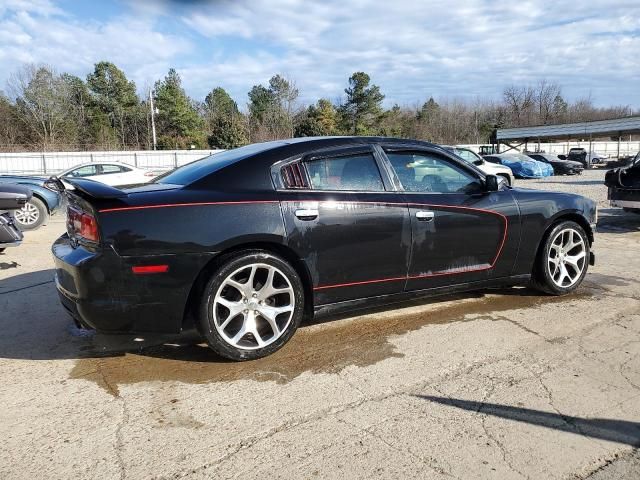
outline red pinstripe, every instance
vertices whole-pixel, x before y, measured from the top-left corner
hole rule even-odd
[[[504,221],[504,230],[502,239],[497,252],[490,265],[469,269],[453,271],[442,271],[425,274],[411,275],[345,283],[325,285],[314,287],[313,291],[361,285],[432,277],[461,274],[492,269],[500,256],[507,239],[508,231],[508,218],[500,213],[495,211],[471,207],[410,202],[406,203],[400,202],[370,201],[339,201],[335,203],[345,203],[368,204],[395,206],[413,206],[461,210],[491,214],[498,216]],[[178,207],[199,206],[234,205],[267,204],[279,203],[279,200],[254,200],[252,201],[234,201],[204,202],[135,206],[111,208],[99,210],[99,213],[103,213],[149,209]],[[325,200],[312,199],[312,200],[297,199],[295,200],[282,200],[283,203],[294,203],[315,201],[320,202]]]

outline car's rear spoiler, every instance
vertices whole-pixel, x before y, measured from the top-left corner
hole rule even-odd
[[[65,178],[65,181],[72,185],[75,189],[85,195],[98,199],[113,199],[126,197],[128,194],[116,188],[90,179],[74,178]],[[62,193],[66,190],[64,184],[57,176],[53,176],[46,182],[49,187]]]

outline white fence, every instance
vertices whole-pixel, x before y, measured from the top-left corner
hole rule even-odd
[[[223,150],[182,150],[164,151],[113,151],[91,152],[44,152],[22,153],[0,153],[0,174],[42,174],[51,175],[83,163],[102,161],[116,161],[151,170],[168,170],[190,162],[222,151]]]
[[[546,143],[529,142],[526,147],[530,151],[543,151],[547,153],[562,154],[566,154],[570,148],[579,147],[589,150],[589,141],[580,141],[568,142]],[[591,150],[597,153],[605,156],[614,158],[618,156],[618,141],[593,141],[591,144]],[[626,141],[620,143],[620,156],[634,155],[640,151],[640,141]],[[480,144],[463,145],[479,153]],[[504,144],[500,146],[500,152],[515,151],[513,150],[508,150],[509,147]],[[524,144],[517,148],[518,151],[524,151],[526,146]]]
[[[0,153],[0,174],[40,174],[51,175],[67,169],[79,164],[98,161],[116,161],[129,164],[140,168],[159,171],[171,169],[193,161],[223,151],[221,150],[180,150],[164,151],[113,151],[91,152],[49,152],[17,153]],[[544,143],[530,142],[527,146],[530,151],[541,151],[558,154],[567,153],[570,148],[577,147],[589,148],[589,142],[572,142]],[[609,157],[618,157],[618,142],[612,141],[598,141],[591,144],[591,149],[597,153]],[[640,141],[620,142],[620,156],[635,155],[640,149]],[[479,153],[480,145],[463,145]],[[500,150],[505,152],[508,147],[503,145]],[[521,145],[518,150],[523,151],[525,146]]]

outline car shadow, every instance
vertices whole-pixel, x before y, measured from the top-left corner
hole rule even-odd
[[[158,358],[199,362],[229,362],[209,349],[194,329],[171,335],[146,335],[105,334],[78,328],[64,308],[60,304],[53,280],[54,271],[50,269],[17,275],[3,280],[0,284],[0,303],[4,310],[0,324],[3,334],[0,338],[0,358],[26,359],[30,360],[81,359],[115,357],[133,353],[137,355]],[[445,315],[437,309],[427,312],[420,311],[408,313],[394,323],[419,325],[463,320],[468,313],[488,312],[514,308],[525,308],[547,299],[538,292],[525,288],[503,288],[417,299],[336,314],[323,314],[303,321],[302,330],[310,326],[337,321],[353,317],[387,312],[401,308],[417,307],[425,305],[436,306],[448,302],[447,309],[453,305],[454,310]],[[455,302],[456,300],[483,299],[488,293],[499,294],[498,302]],[[409,329],[394,328],[398,333]],[[359,334],[354,326],[353,333],[355,337]],[[414,320],[417,315],[423,317],[418,321]]]
[[[544,183],[564,185],[603,185],[604,189],[604,185],[602,180],[574,180],[570,181],[544,181]],[[572,177],[571,175],[555,175],[553,176]]]
[[[417,397],[432,402],[465,410],[480,414],[489,415],[514,421],[548,428],[584,436],[628,445],[636,447],[640,445],[640,423],[630,421],[602,418],[585,418],[531,409],[491,403],[471,401],[453,398],[427,395],[413,395]]]
[[[599,210],[599,218],[596,230],[597,232],[618,234],[625,233],[636,232],[640,231],[640,214],[631,212],[626,212],[620,208],[607,208]]]

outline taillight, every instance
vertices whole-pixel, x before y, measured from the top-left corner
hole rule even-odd
[[[71,206],[69,206],[67,213],[67,229],[71,235],[93,242],[99,242],[99,234],[97,222],[94,216],[88,213]]]

